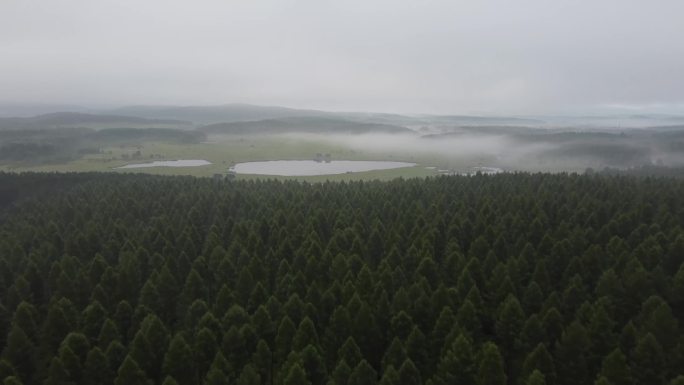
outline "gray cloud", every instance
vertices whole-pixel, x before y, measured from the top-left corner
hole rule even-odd
[[[684,33],[684,2],[677,0],[644,1],[640,0],[516,0],[465,1],[413,0],[336,1],[322,0],[191,1],[172,0],[2,0],[0,10],[0,103],[25,102],[101,105],[136,104],[213,104],[240,102],[342,110],[367,110],[411,112],[519,114],[542,113],[567,113],[621,109],[634,110],[682,111],[684,104],[684,46],[680,40]]]

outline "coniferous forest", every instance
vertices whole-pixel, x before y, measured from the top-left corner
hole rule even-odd
[[[68,175],[0,174],[0,378],[5,384],[88,385],[190,384],[291,385],[451,384],[476,385],[684,385],[684,181],[678,179],[538,174],[509,174],[370,182],[318,183],[267,181],[217,182],[209,179],[134,175],[76,174]]]

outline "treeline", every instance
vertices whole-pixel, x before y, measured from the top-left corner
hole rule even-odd
[[[56,193],[73,187],[79,184],[102,178],[104,174],[95,172],[47,173],[26,173],[20,174],[12,173],[8,173],[0,171],[0,220],[3,215],[7,215],[8,211],[4,209],[18,202],[27,198],[41,199],[49,199],[50,196]],[[129,174],[125,175],[112,174],[107,176],[109,183],[115,183],[117,178],[130,180],[136,178],[146,178],[146,175]]]
[[[34,163],[61,162],[81,158],[85,153],[99,153],[102,147],[141,145],[145,143],[158,141],[167,143],[184,144],[200,143],[206,139],[206,133],[194,130],[182,130],[162,128],[112,128],[97,130],[86,128],[54,128],[52,129],[40,129],[0,130],[0,162],[15,162]]]
[[[222,182],[193,178],[93,174],[51,194],[12,201],[0,226],[0,378],[7,384],[182,384],[355,385],[378,384],[577,385],[655,385],[684,383],[684,265],[684,181],[678,179],[536,174],[512,174],[371,182],[309,184],[297,182],[256,181]],[[52,176],[0,174],[1,185],[33,186]]]
[[[647,164],[637,167],[619,169],[615,168],[605,168],[597,172],[605,175],[623,175],[643,177],[667,177],[680,178],[684,177],[684,167],[672,167],[649,164]],[[592,169],[587,169],[584,173],[591,174],[597,173]]]
[[[206,125],[198,128],[202,132],[217,134],[242,135],[257,135],[299,133],[328,134],[361,134],[376,133],[411,134],[411,130],[402,126],[380,123],[367,122],[328,117],[283,117],[285,118],[248,121],[239,121]]]

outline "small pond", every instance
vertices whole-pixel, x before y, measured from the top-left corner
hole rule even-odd
[[[232,167],[231,170],[238,174],[276,175],[279,176],[307,176],[324,175],[343,174],[348,173],[402,168],[415,166],[415,163],[391,161],[358,161],[336,160],[325,162],[326,161],[302,160],[277,160],[275,161],[263,161],[239,163]]]
[[[144,168],[157,167],[193,167],[209,165],[212,163],[205,160],[174,160],[172,161],[155,161],[147,163],[132,164],[124,165],[126,166],[116,167],[119,169]]]

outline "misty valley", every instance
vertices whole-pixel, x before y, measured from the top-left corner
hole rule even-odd
[[[237,164],[229,169],[237,174],[269,175],[286,176],[304,176],[327,175],[341,174],[377,170],[395,169],[415,166],[415,163],[382,161],[356,161],[334,160],[323,161],[309,160],[279,160],[277,161],[249,162]]]
[[[18,118],[0,118],[0,169],[8,171],[104,171],[206,176],[221,175],[240,179],[263,175],[321,180],[326,175],[334,179],[383,179],[450,174],[472,174],[489,169],[511,172],[571,172],[602,171],[635,173],[652,172],[675,174],[684,164],[684,120],[671,116],[625,116],[573,119],[552,116],[543,118],[406,115],[361,113],[344,113],[239,105],[208,107],[131,107],[97,113],[65,112]],[[242,162],[301,161],[300,168],[294,164],[291,172],[248,167]],[[404,167],[353,168],[340,169],[332,167],[346,161],[355,162],[404,162]],[[204,160],[183,168],[182,160]],[[321,169],[317,171],[306,171],[306,163]]]
[[[684,43],[684,0],[453,0],[235,1],[213,0],[0,0],[0,385],[684,385]]]
[[[617,116],[610,118],[438,116],[332,112],[240,105],[206,107],[133,107],[89,113],[63,112],[16,118],[0,118],[0,379],[8,385],[684,385],[684,120],[676,116]]]

